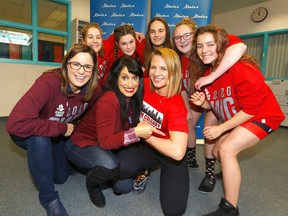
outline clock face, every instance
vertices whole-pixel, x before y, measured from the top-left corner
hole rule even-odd
[[[268,11],[267,9],[263,7],[260,7],[256,9],[252,12],[251,16],[252,20],[256,22],[260,22],[264,20],[268,15]]]

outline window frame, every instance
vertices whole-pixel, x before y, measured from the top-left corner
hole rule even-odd
[[[267,59],[269,48],[269,40],[270,36],[279,35],[284,33],[286,34],[288,33],[288,29],[279,29],[281,30],[277,30],[262,32],[254,33],[250,34],[238,35],[239,38],[243,40],[244,39],[255,38],[259,37],[263,37],[262,52],[261,61],[259,62],[261,69],[262,74],[265,76],[266,80],[280,80],[278,79],[284,80],[288,80],[288,77],[278,77],[276,78],[266,77]],[[244,42],[245,44],[245,41]]]
[[[38,34],[40,33],[58,36],[65,37],[66,39],[66,43],[64,46],[64,53],[71,45],[71,1],[67,0],[50,0],[54,2],[65,5],[67,8],[67,16],[66,31],[55,30],[38,26],[38,0],[31,0],[32,18],[32,25],[24,24],[0,19],[0,25],[13,28],[23,29],[21,30],[31,31],[32,35],[32,60],[14,59],[4,58],[0,58],[0,62],[6,63],[27,64],[46,65],[59,66],[62,64],[58,62],[47,62],[38,60]]]

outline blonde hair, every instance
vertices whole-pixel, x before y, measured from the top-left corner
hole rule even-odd
[[[148,71],[151,65],[151,60],[153,56],[158,55],[162,57],[165,62],[167,66],[168,74],[168,91],[166,95],[168,98],[173,96],[181,92],[181,65],[180,60],[178,55],[173,49],[167,48],[160,48],[153,50],[148,60]],[[150,78],[150,88],[153,92],[155,89]]]
[[[184,18],[176,24],[174,28],[173,35],[174,37],[175,28],[181,26],[181,25],[185,25],[188,26],[192,33],[195,33],[197,29],[197,26],[195,22],[192,18],[186,17]]]

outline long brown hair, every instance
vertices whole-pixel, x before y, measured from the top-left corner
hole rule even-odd
[[[160,17],[154,17],[153,20],[152,18],[148,24],[145,36],[146,40],[146,42],[144,52],[144,65],[146,66],[149,57],[152,51],[155,49],[151,41],[150,36],[150,30],[152,23],[156,21],[160,21],[165,27],[166,35],[164,45],[163,43],[162,47],[169,48],[173,48],[173,44],[170,37],[170,29],[168,24],[164,18]]]
[[[201,77],[204,73],[211,65],[210,64],[206,65],[205,65],[199,57],[197,53],[197,40],[198,36],[208,32],[212,34],[216,45],[216,51],[218,55],[217,59],[214,61],[213,66],[213,71],[217,68],[222,60],[229,43],[228,34],[223,28],[213,25],[206,25],[208,26],[203,26],[198,28],[194,36],[192,50],[189,61],[189,70],[191,81],[192,87],[193,87],[197,79]],[[257,66],[259,69],[259,65],[255,59],[250,55],[244,54],[239,61],[241,61],[245,63],[246,64],[251,64]]]
[[[86,91],[83,97],[83,101],[90,101],[93,96],[98,84],[97,77],[98,72],[97,61],[97,57],[95,52],[93,48],[89,47],[88,45],[79,43],[80,44],[75,44],[72,46],[64,57],[61,68],[61,76],[60,78],[61,90],[65,96],[69,97],[73,97],[74,93],[70,91],[68,91],[68,86],[70,85],[70,81],[68,77],[68,68],[67,70],[69,60],[79,53],[83,52],[84,53],[89,53],[93,61],[94,70],[92,71],[92,75],[90,79],[86,84]]]

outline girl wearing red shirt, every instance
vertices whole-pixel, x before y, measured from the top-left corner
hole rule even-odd
[[[107,40],[103,40],[102,34],[102,30],[98,24],[99,23],[88,23],[81,29],[82,43],[83,43],[93,48],[97,55],[98,63],[98,80],[99,84],[103,85],[103,79],[106,73],[107,69],[107,65],[109,57],[109,53],[112,52],[113,48]]]
[[[147,26],[147,29],[145,37],[145,42],[144,40],[145,46],[143,55],[144,61],[144,65],[146,69],[147,66],[149,57],[153,50],[157,49],[158,48],[173,48],[173,45],[172,41],[170,37],[170,29],[166,20],[161,17],[154,17],[154,18],[150,20]],[[145,170],[143,174],[138,176],[135,180],[133,188],[134,192],[138,193],[139,194],[143,192],[144,191],[149,178],[149,173],[151,172],[147,169],[148,170]],[[145,70],[144,72],[144,76],[146,77],[148,76]]]
[[[143,60],[144,45],[145,47],[144,41],[140,42],[137,39],[137,35],[134,29],[131,25],[125,25],[127,24],[123,25],[122,25],[115,28],[113,34],[111,34],[107,40],[109,43],[110,47],[112,46],[111,52],[109,54],[109,60],[106,69],[106,77],[107,77],[111,67],[115,60],[124,55],[127,55],[132,57],[136,59],[143,67],[144,58]]]
[[[147,29],[145,37],[145,41],[144,58],[144,62],[146,68],[148,62],[147,62],[149,57],[153,50],[164,47],[165,48],[173,48],[173,44],[171,40],[170,29],[168,24],[164,18],[160,17],[154,17],[154,18],[150,20],[147,26]]]
[[[173,36],[173,41],[180,56],[182,67],[182,90],[181,94],[187,108],[187,119],[189,130],[189,136],[187,148],[188,164],[189,168],[197,168],[198,166],[196,158],[196,130],[195,128],[204,110],[201,108],[189,103],[189,97],[196,87],[199,87],[196,80],[191,81],[192,74],[189,73],[189,58],[192,52],[193,38],[196,31],[196,24],[191,18],[185,18],[175,25]],[[229,35],[229,45],[219,66],[211,75],[207,76],[211,82],[220,76],[230,68],[235,62],[239,60],[246,50],[246,45],[237,37],[233,35]],[[211,152],[205,145],[205,160],[206,164],[204,177],[198,188],[199,192],[207,194],[210,194],[214,189],[216,182],[214,171],[216,161]],[[218,123],[217,119],[212,116],[209,112],[205,113],[204,125],[214,125]],[[205,78],[203,78],[205,82]]]
[[[258,66],[252,57],[244,55],[242,58],[220,77],[211,84],[205,87],[202,92],[196,92],[191,97],[192,103],[205,109],[211,109],[215,115],[221,121],[220,125],[204,127],[203,132],[206,139],[211,140],[217,139],[211,153],[221,162],[223,176],[224,192],[224,198],[221,199],[218,210],[206,215],[209,216],[219,215],[228,216],[239,216],[239,211],[237,206],[240,189],[241,179],[241,174],[237,156],[242,151],[252,147],[274,130],[276,130],[284,119],[284,115],[281,110],[277,101],[271,90],[267,85],[263,76]],[[195,43],[193,47],[193,53],[190,58],[193,64],[193,70],[201,72],[207,75],[211,74],[219,65],[228,44],[228,36],[225,30],[212,25],[198,28],[195,35]]]

